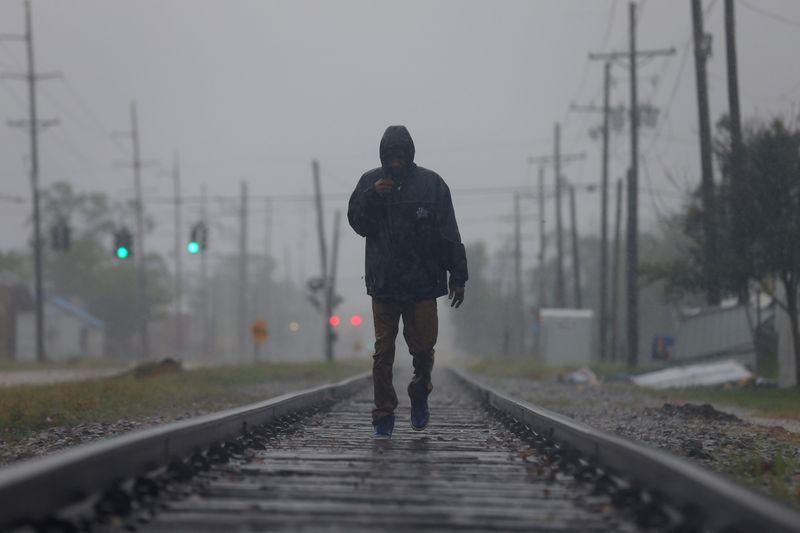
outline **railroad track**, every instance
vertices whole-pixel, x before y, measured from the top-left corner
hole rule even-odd
[[[369,420],[371,393],[369,376],[359,376],[344,382],[284,396],[258,404],[124,436],[0,471],[0,530],[29,531],[254,531],[546,531],[579,532],[641,531],[702,532],[800,532],[800,514],[675,457],[600,432],[540,408],[519,402],[483,386],[459,371],[438,372],[439,383],[431,401],[432,424],[424,433],[412,432],[407,423],[408,405],[401,403],[394,439],[388,442],[371,442]]]

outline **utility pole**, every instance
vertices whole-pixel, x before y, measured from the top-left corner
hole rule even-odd
[[[603,139],[601,201],[601,235],[600,274],[601,278],[599,311],[599,324],[600,360],[606,360],[607,356],[608,300],[608,197],[610,134],[610,102],[611,80],[611,63],[606,61],[604,65],[604,93],[603,116]]]
[[[141,358],[145,360],[150,358],[148,325],[149,319],[149,308],[147,300],[145,247],[144,242],[144,221],[141,176],[142,163],[140,153],[137,106],[135,100],[130,103],[131,127],[131,136],[133,152],[132,166],[134,175],[135,199],[136,235],[135,253],[134,257],[136,262],[137,276],[137,321],[139,330]]]
[[[326,317],[332,317],[337,297],[335,290],[338,260],[339,240],[340,230],[341,212],[337,210],[334,214],[333,240],[332,245],[331,262],[329,270],[330,275],[327,281],[326,300]],[[330,362],[334,361],[334,345],[336,337],[332,325],[326,318],[327,328],[326,345],[325,349],[326,355],[326,360]]]
[[[546,307],[547,299],[545,268],[546,250],[546,222],[545,209],[546,205],[545,200],[545,168],[540,164],[538,172],[538,197],[539,219],[539,252],[538,256],[539,270],[539,284],[537,302],[537,322],[535,344],[535,353],[538,358],[541,354],[541,311]]]
[[[629,171],[628,192],[626,278],[626,299],[627,361],[629,366],[634,367],[638,365],[638,341],[639,337],[637,276],[638,270],[638,178],[639,156],[639,115],[638,92],[638,60],[672,55],[676,54],[675,47],[668,49],[641,51],[637,49],[637,11],[635,2],[630,2],[629,7],[629,48],[627,52],[593,53],[588,56],[593,60],[612,61],[626,61],[629,69],[630,85],[630,125],[631,163]]]
[[[13,79],[27,82],[29,102],[29,120],[9,121],[9,126],[27,128],[30,141],[30,175],[32,194],[33,226],[34,283],[36,354],[37,361],[44,363],[47,359],[45,340],[44,291],[43,274],[43,259],[42,254],[44,245],[41,233],[40,180],[38,134],[41,129],[58,124],[57,119],[39,121],[38,117],[37,100],[37,82],[61,77],[60,73],[37,74],[35,68],[32,15],[30,0],[25,0],[25,35],[0,35],[0,40],[11,40],[25,43],[27,56],[27,73],[3,73],[0,79]]]
[[[694,42],[699,121],[700,152],[701,158],[702,184],[704,248],[704,275],[706,287],[706,296],[707,304],[711,306],[719,305],[721,298],[720,289],[714,266],[717,262],[717,251],[715,231],[716,223],[716,212],[713,173],[710,116],[708,94],[706,62],[710,52],[710,37],[704,32],[703,15],[701,0],[691,0]]]
[[[539,294],[537,299],[539,303],[538,307],[541,309],[545,307],[547,303],[546,292],[545,263],[546,255],[546,221],[545,210],[546,206],[545,197],[545,168],[540,164],[538,174],[538,196],[539,218],[539,252],[538,256],[539,268]]]
[[[239,296],[238,323],[237,348],[238,356],[244,359],[246,351],[248,329],[247,310],[247,264],[248,260],[247,247],[247,227],[248,223],[247,204],[247,182],[242,179],[240,187],[240,214],[239,269]]]
[[[179,359],[183,354],[183,332],[182,305],[182,255],[183,233],[182,224],[181,201],[180,166],[178,153],[176,151],[173,155],[173,167],[172,174],[174,186],[174,213],[175,235],[175,309],[176,345],[176,354]]]
[[[514,231],[514,289],[513,304],[514,342],[514,348],[518,356],[522,353],[525,345],[524,335],[523,306],[522,297],[523,293],[522,272],[521,226],[521,217],[520,194],[515,191],[513,199]]]
[[[560,124],[555,124],[555,131],[554,154],[547,156],[530,157],[526,160],[531,164],[553,164],[555,173],[556,207],[556,218],[557,264],[555,298],[554,307],[559,308],[565,307],[565,294],[563,264],[563,228],[561,210],[561,191],[562,187],[561,170],[562,166],[572,162],[584,160],[586,156],[584,153],[576,154],[562,154],[560,144]]]
[[[201,319],[203,334],[202,340],[203,346],[202,350],[204,360],[208,360],[211,356],[212,350],[212,327],[210,319],[209,306],[210,299],[209,296],[210,288],[208,272],[208,267],[207,250],[201,250],[201,277],[202,283],[201,308]],[[206,228],[206,237],[208,237],[209,226],[208,223],[208,208],[207,189],[204,183],[201,189],[201,220],[204,228]]]
[[[725,0],[725,17],[729,111],[732,163],[731,168],[731,186],[734,198],[733,232],[735,236],[740,237],[744,231],[746,209],[740,206],[741,199],[746,198],[746,192],[749,188],[746,175],[742,170],[744,163],[738,76],[738,66],[736,40],[735,5],[734,0]],[[739,304],[746,304],[748,299],[747,283],[746,280],[738,290]],[[745,257],[746,252],[740,238],[734,238],[736,257],[741,258]]]
[[[607,59],[604,63],[604,76],[603,105],[600,109],[593,106],[580,106],[573,104],[571,108],[578,111],[593,112],[601,112],[603,116],[602,131],[602,173],[601,196],[601,233],[600,256],[600,279],[598,313],[599,351],[599,360],[606,360],[608,319],[608,197],[610,134],[610,114],[611,70],[612,62]]]
[[[639,333],[638,310],[638,175],[639,144],[638,81],[637,48],[636,34],[637,26],[637,17],[636,2],[629,3],[630,45],[629,55],[630,81],[631,164],[629,177],[628,206],[628,219],[626,285],[627,361],[630,368],[638,367],[638,349]]]
[[[575,194],[575,190],[574,186],[570,185],[569,190],[571,218],[572,248],[572,256],[575,299],[576,308],[579,309],[583,308],[580,274],[580,265],[579,248],[577,224]]]
[[[617,360],[619,321],[619,275],[620,265],[619,265],[621,241],[621,230],[623,182],[619,178],[616,185],[616,199],[615,232],[613,250],[611,302],[611,332],[610,351],[611,359]]]
[[[327,249],[324,228],[324,217],[321,188],[319,164],[317,160],[313,160],[312,165],[315,200],[315,204],[317,215],[317,225],[319,242],[321,269],[321,276],[324,302],[321,304],[325,314],[324,319],[325,328],[323,336],[326,359],[330,362],[333,358],[333,349],[332,345],[333,331],[330,322],[332,311],[332,304],[330,288],[330,279],[328,275]]]
[[[560,124],[556,123],[554,129],[554,157],[556,204],[556,240],[557,247],[556,270],[556,291],[555,298],[557,307],[561,308],[565,307],[565,284],[563,266],[563,233],[562,210],[561,200],[562,194],[561,153],[561,138]]]

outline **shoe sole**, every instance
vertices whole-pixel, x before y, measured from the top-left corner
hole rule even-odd
[[[377,441],[386,440],[391,440],[391,436],[379,435],[377,436],[373,435],[372,439]]]
[[[425,426],[419,427],[413,425],[415,424],[411,423],[410,425],[413,431],[422,431],[426,429],[428,427],[429,423],[429,422],[424,425]]]

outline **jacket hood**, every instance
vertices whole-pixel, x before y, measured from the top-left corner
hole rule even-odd
[[[382,165],[385,166],[389,155],[394,152],[399,152],[403,154],[410,168],[413,163],[415,155],[415,148],[412,137],[406,127],[402,125],[394,125],[387,128],[380,142],[380,157]]]

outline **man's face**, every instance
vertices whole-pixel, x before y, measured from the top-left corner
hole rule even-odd
[[[387,164],[387,170],[390,176],[401,176],[406,166],[406,162],[401,156],[397,155],[393,155],[388,158]]]

